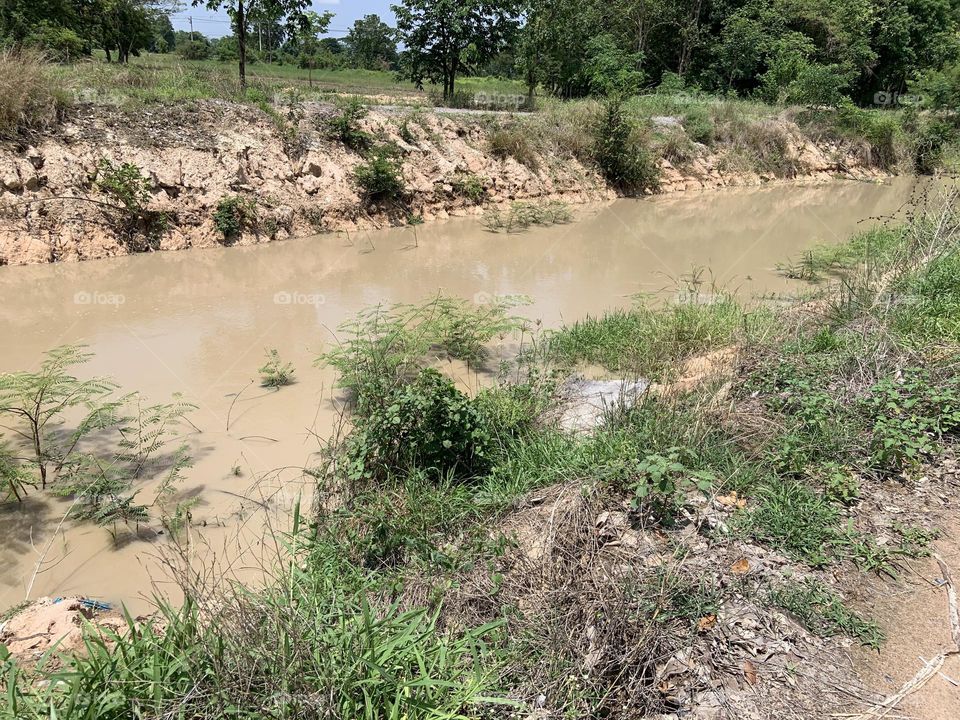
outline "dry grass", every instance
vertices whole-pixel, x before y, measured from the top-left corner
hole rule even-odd
[[[12,140],[51,128],[60,120],[68,103],[66,95],[55,83],[47,73],[45,59],[40,53],[24,50],[18,51],[4,50],[0,54],[0,140]]]

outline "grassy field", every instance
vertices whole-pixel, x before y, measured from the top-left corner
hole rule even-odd
[[[173,102],[214,97],[218,98],[243,99],[239,85],[237,63],[212,60],[185,60],[174,54],[147,54],[132,58],[129,64],[106,63],[101,53],[88,61],[65,66],[52,66],[52,73],[75,97],[96,101]],[[307,95],[332,93],[380,96],[386,94],[400,103],[430,105],[433,87],[428,84],[420,91],[411,82],[400,80],[393,72],[348,69],[342,70],[306,70],[290,64],[251,63],[247,65],[248,88],[268,94],[294,87]],[[464,77],[458,81],[458,89],[468,93],[511,94],[526,94],[522,83],[495,78]]]

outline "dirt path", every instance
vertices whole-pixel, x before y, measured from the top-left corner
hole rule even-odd
[[[939,653],[949,653],[956,650],[951,639],[951,627],[947,596],[940,567],[934,557],[913,561],[898,583],[886,583],[886,592],[877,584],[878,593],[869,612],[876,618],[889,638],[878,654],[861,648],[851,651],[852,660],[868,686],[885,697],[894,695]],[[914,718],[921,720],[955,720],[960,717],[960,653],[947,656],[939,672],[892,709],[885,717]],[[953,519],[935,545],[935,552],[948,567],[955,584],[960,580],[960,523]],[[883,717],[880,713],[863,717]]]

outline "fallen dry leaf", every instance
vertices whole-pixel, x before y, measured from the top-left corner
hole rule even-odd
[[[733,574],[737,575],[741,575],[745,574],[750,570],[750,566],[749,562],[746,558],[742,558],[732,564],[730,569]]]
[[[758,680],[758,675],[756,667],[750,660],[744,660],[742,664],[745,680],[751,685],[755,685]]]
[[[698,629],[698,632],[705,632],[711,629],[716,625],[717,617],[715,614],[709,614],[700,618],[697,625]]]
[[[737,491],[733,491],[728,495],[720,495],[716,497],[716,502],[722,506],[729,507],[742,508],[746,506],[746,499],[739,497]]]

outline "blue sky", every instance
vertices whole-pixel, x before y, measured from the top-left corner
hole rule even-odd
[[[312,0],[313,9],[319,12],[328,10],[335,13],[328,36],[343,37],[355,20],[369,13],[379,14],[389,25],[394,25],[394,18],[389,6],[392,1],[395,5],[397,0]],[[193,17],[194,29],[208,37],[219,37],[230,33],[229,19],[225,11],[210,12],[203,6],[193,7],[190,0],[184,0],[182,9],[172,15],[171,19],[175,30],[190,30],[189,17]]]

